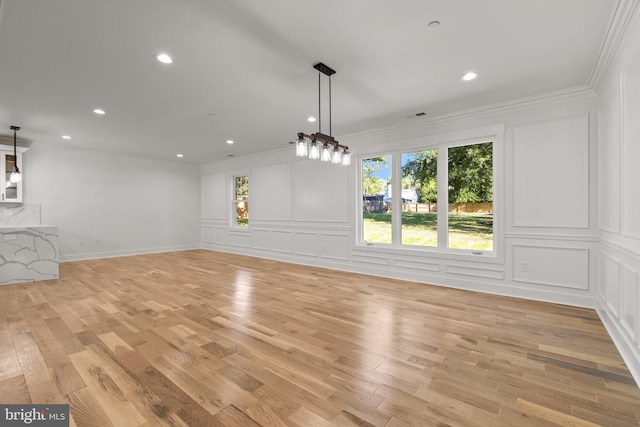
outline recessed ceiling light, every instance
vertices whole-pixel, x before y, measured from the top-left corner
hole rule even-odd
[[[62,138],[68,140],[72,139],[71,138],[71,136],[67,135],[62,135]]]
[[[308,117],[307,121],[310,122],[316,122],[316,118],[313,116],[309,116],[311,117]]]
[[[104,115],[106,112],[103,110],[98,108],[93,110],[94,113],[100,115]]]
[[[171,57],[167,54],[166,53],[156,54],[155,56],[158,61],[163,63],[166,64],[171,64],[173,61]]]
[[[183,158],[184,157],[183,154],[179,154],[181,153],[175,155],[179,158]]]
[[[228,144],[232,144],[235,142],[232,140],[227,140],[226,143]]]
[[[466,81],[470,81],[475,79],[478,77],[478,73],[471,71],[472,72],[468,72],[461,77],[461,80]]]

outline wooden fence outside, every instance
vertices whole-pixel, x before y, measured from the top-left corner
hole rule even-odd
[[[489,202],[483,202],[479,203],[450,203],[448,206],[449,213],[472,213],[493,214],[493,203]],[[402,208],[403,212],[426,213],[437,212],[437,203],[403,203]]]

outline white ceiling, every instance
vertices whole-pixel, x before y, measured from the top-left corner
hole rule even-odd
[[[41,147],[70,147],[112,151],[184,162],[200,163],[285,147],[298,131],[315,132],[318,124],[307,123],[306,117],[317,114],[318,74],[311,66],[321,61],[338,71],[333,77],[333,133],[335,137],[368,129],[408,123],[411,113],[426,112],[428,117],[532,95],[589,84],[618,0],[314,0],[0,0],[0,133],[10,133],[9,125],[23,126],[19,134]],[[159,64],[153,55],[167,51],[175,59],[172,65]],[[481,76],[473,82],[461,82],[460,76],[471,69]],[[442,22],[437,30],[426,28],[433,19]],[[91,111],[98,106],[108,114],[99,117]],[[326,111],[323,115],[323,132],[329,133]],[[72,140],[61,140],[63,133],[72,136]],[[233,138],[235,145],[224,143]]]

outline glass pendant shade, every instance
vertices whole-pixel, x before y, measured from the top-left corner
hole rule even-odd
[[[342,163],[340,163],[344,166],[348,166],[352,163],[351,162],[350,158],[351,156],[349,152],[350,151],[344,150],[342,157]]]
[[[342,162],[342,154],[339,148],[337,147],[335,147],[333,151],[332,158],[332,160],[331,160],[333,164],[341,164]]]
[[[10,178],[10,182],[15,183],[13,184],[20,182],[22,178],[21,173],[18,171],[15,170],[11,173]]]
[[[328,144],[324,144],[322,147],[321,156],[320,160],[323,162],[327,162],[331,161],[332,157],[332,153],[330,148]]]
[[[299,157],[306,157],[308,154],[307,142],[305,138],[299,138],[296,143],[296,155]]]
[[[320,148],[315,140],[310,143],[309,147],[309,151],[308,155],[309,159],[316,160],[320,158]]]

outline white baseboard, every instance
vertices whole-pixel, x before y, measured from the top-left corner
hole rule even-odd
[[[605,304],[601,301],[598,301],[598,307],[597,312],[602,322],[614,343],[635,381],[637,386],[640,387],[640,350],[619,323],[615,317],[611,315]]]
[[[141,255],[154,253],[173,252],[196,249],[201,249],[201,244],[193,244],[189,245],[181,245],[165,247],[148,248],[125,250],[116,251],[96,252],[83,253],[66,255],[59,255],[59,262],[66,262],[86,260],[95,259],[110,258],[126,256]]]

